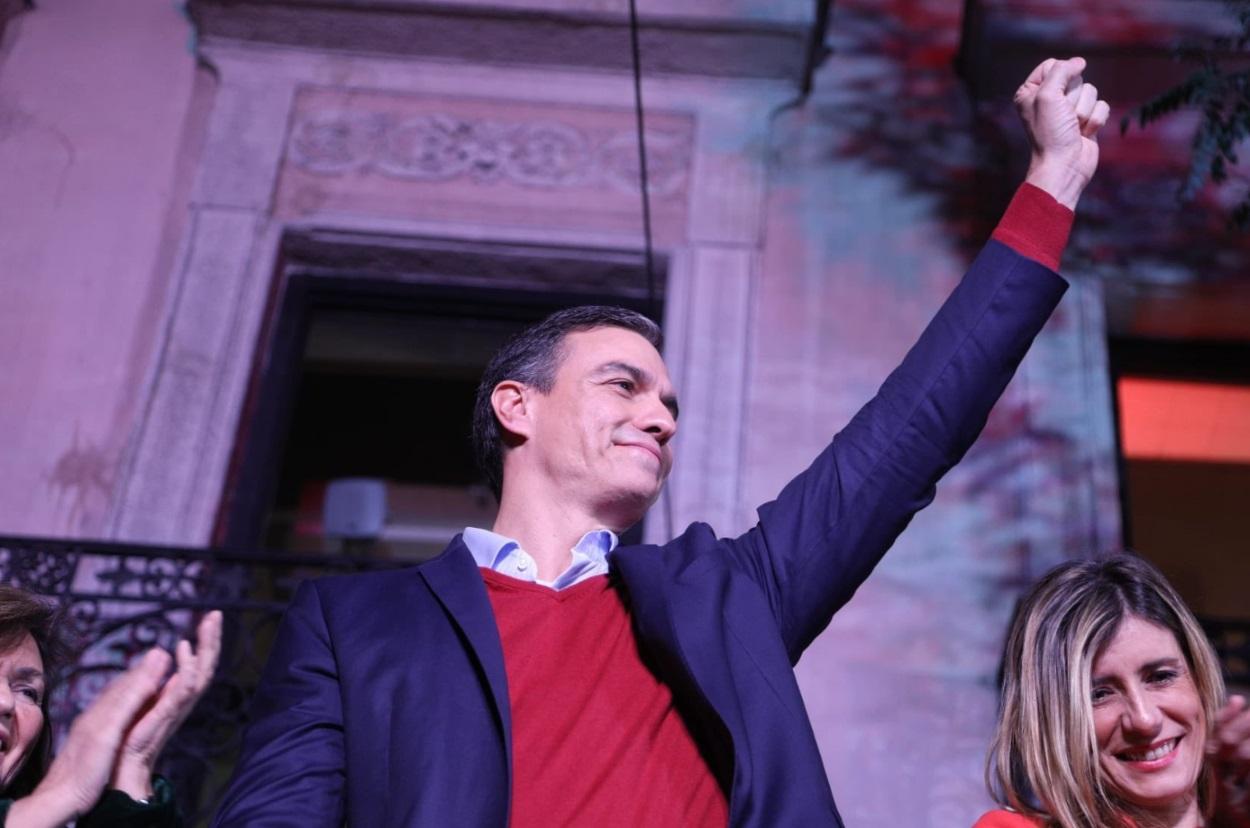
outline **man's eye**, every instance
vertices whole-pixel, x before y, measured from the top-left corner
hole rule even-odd
[[[36,704],[40,703],[42,695],[38,688],[31,686],[21,686],[16,688],[19,695]]]
[[[632,392],[636,387],[634,382],[630,380],[617,380],[612,383],[626,392]]]

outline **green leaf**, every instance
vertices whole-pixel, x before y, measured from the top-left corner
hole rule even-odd
[[[1120,127],[1122,135],[1129,130],[1134,120],[1142,130],[1154,122],[1182,110],[1199,109],[1202,115],[1191,148],[1188,169],[1178,195],[1181,200],[1191,200],[1208,180],[1216,184],[1226,183],[1239,161],[1237,151],[1242,142],[1250,138],[1250,69],[1240,68],[1226,70],[1223,64],[1231,57],[1247,52],[1250,42],[1250,0],[1222,0],[1222,7],[1237,23],[1238,33],[1212,36],[1201,43],[1188,42],[1179,44],[1172,50],[1174,59],[1201,64],[1180,83],[1146,101],[1121,118]],[[1243,230],[1250,227],[1250,192],[1230,212],[1228,226]]]

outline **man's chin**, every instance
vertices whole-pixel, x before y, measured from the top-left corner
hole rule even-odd
[[[620,535],[641,521],[651,506],[658,500],[661,490],[658,486],[653,490],[644,492],[636,491],[621,491],[607,503],[601,511],[605,526]]]

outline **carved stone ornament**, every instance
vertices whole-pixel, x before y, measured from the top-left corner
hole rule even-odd
[[[426,182],[442,182],[464,177],[480,183],[503,181],[524,186],[545,188],[609,186],[629,192],[639,191],[637,140],[632,131],[595,136],[556,120],[513,123],[443,114],[427,114],[401,119],[389,114],[323,113],[310,114],[296,122],[289,141],[288,159],[294,166],[312,174],[335,176],[355,172],[371,172],[394,178]],[[664,131],[647,132],[649,188],[654,195],[668,195],[681,191],[690,163],[688,136]]]

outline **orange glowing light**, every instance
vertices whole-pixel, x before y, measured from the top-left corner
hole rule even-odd
[[[1124,456],[1129,459],[1176,460],[1229,463],[1250,463],[1250,386],[1125,377],[1118,381],[1121,443]]]

